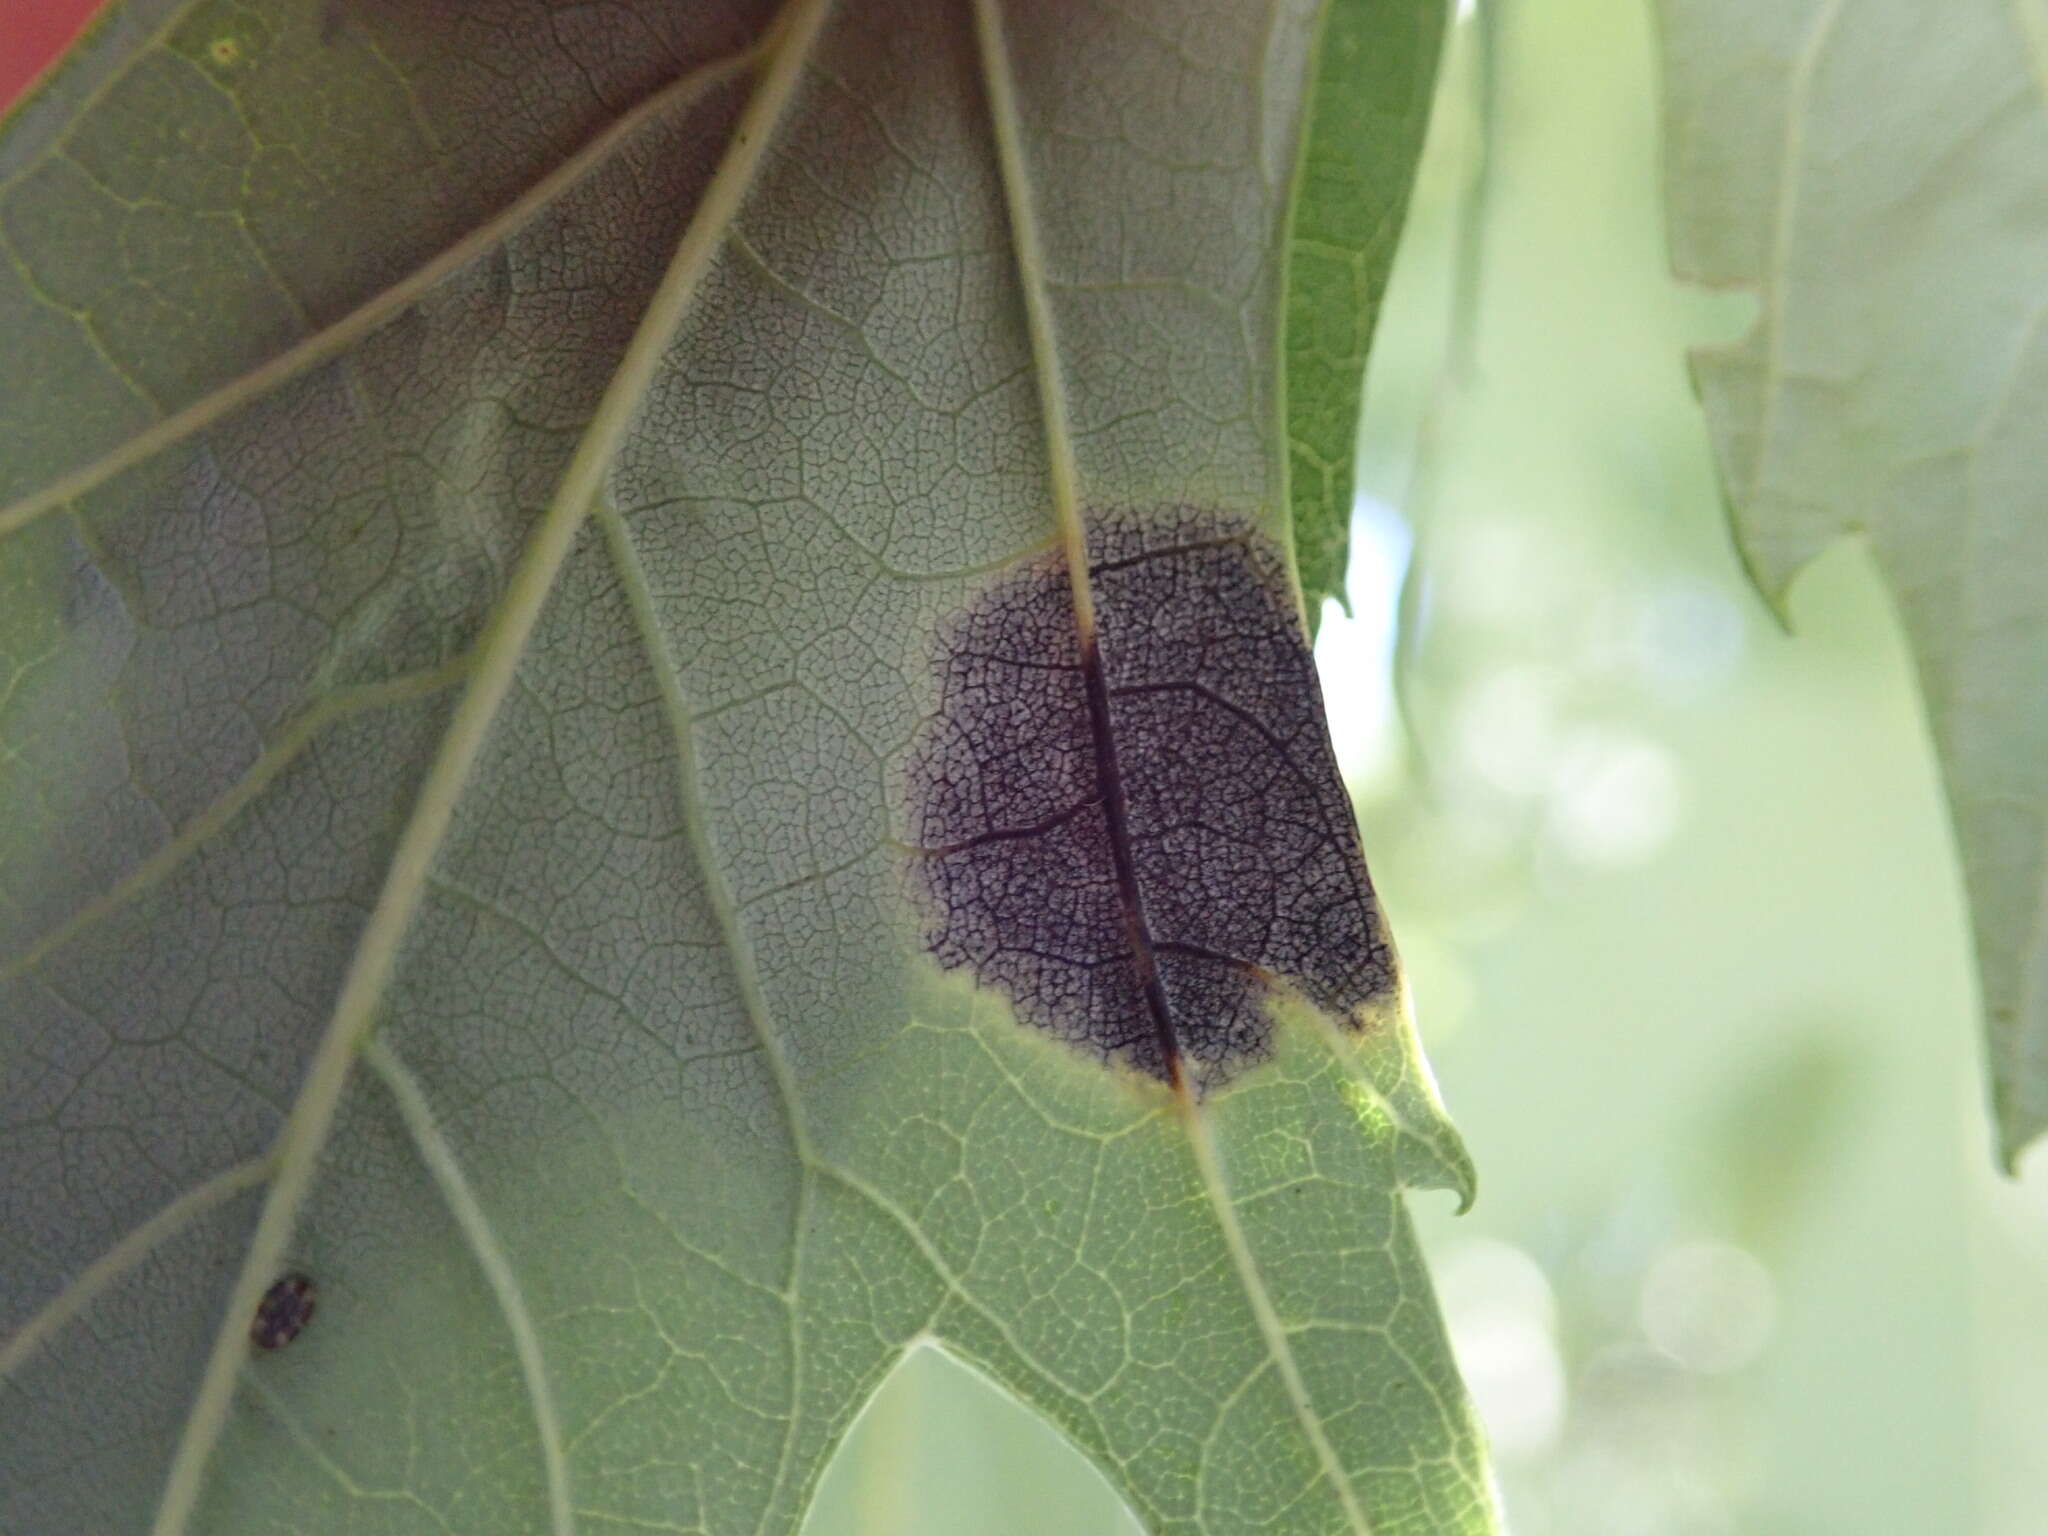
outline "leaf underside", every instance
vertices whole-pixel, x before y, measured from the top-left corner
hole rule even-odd
[[[1844,533],[1862,533],[1888,579],[1917,658],[1928,715],[1944,774],[1974,919],[1995,1106],[2007,1162],[2048,1124],[2048,525],[2047,519],[2048,361],[2048,15],[2036,1],[1971,0],[1935,9],[1900,0],[1873,3],[1662,0],[1674,257],[1682,278],[1757,291],[1761,318],[1736,346],[1698,353],[1694,364],[1742,548],[1767,597],[1778,604],[1799,569]]]
[[[676,6],[136,3],[114,9],[0,135],[0,329],[30,361],[0,391],[0,1529],[790,1531],[850,1418],[911,1341],[936,1337],[1060,1423],[1155,1531],[1489,1531],[1486,1475],[1400,1196],[1470,1181],[1397,1006],[1350,1036],[1303,995],[1274,993],[1270,1056],[1200,1105],[1019,1026],[1007,997],[934,965],[905,878],[904,764],[940,703],[933,653],[944,624],[1058,538],[1063,462],[1091,505],[1203,507],[1284,541],[1286,480],[1277,416],[1282,249],[1313,18],[1306,7],[889,4]]]

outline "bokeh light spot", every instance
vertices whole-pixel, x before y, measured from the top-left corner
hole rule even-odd
[[[1485,1424],[1492,1449],[1501,1460],[1533,1459],[1552,1449],[1562,1428],[1567,1394],[1565,1372],[1556,1336],[1557,1310],[1553,1289],[1541,1266],[1521,1248],[1495,1239],[1463,1241],[1436,1262],[1437,1287],[1460,1372]]]
[[[1716,1374],[1732,1371],[1752,1361],[1767,1344],[1776,1320],[1776,1290],[1767,1269],[1748,1251],[1725,1243],[1700,1241],[1675,1245],[1659,1255],[1646,1272],[1639,1295],[1639,1322],[1648,1341],[1668,1358],[1695,1372]]]

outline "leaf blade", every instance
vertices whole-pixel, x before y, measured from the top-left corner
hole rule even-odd
[[[116,791],[160,804],[137,850],[203,829],[176,867],[3,982],[10,1048],[63,1044],[62,998],[85,997],[127,1094],[161,1048],[181,1089],[176,1180],[276,1138],[329,1018],[376,1029],[418,1102],[326,1053],[333,1133],[290,1140],[307,1200],[252,1250],[249,1210],[194,1228],[164,1290],[196,1298],[224,1254],[259,1291],[286,1252],[319,1283],[319,1314],[285,1350],[242,1367],[173,1479],[196,1523],[504,1527],[646,1521],[789,1530],[843,1428],[907,1341],[936,1333],[1057,1417],[1161,1529],[1240,1530],[1293,1511],[1305,1528],[1350,1529],[1338,1483],[1370,1476],[1399,1528],[1484,1529],[1482,1507],[1423,1524],[1434,1486],[1474,1476],[1477,1435],[1454,1415],[1422,1436],[1446,1453],[1419,1475],[1358,1398],[1394,1377],[1455,1398],[1454,1378],[1397,1209],[1399,1134],[1363,1143],[1346,1207],[1381,1224],[1411,1357],[1310,1384],[1344,1478],[1316,1464],[1217,1233],[1184,1215],[1203,1188],[1184,1136],[1092,1066],[1037,1049],[988,1000],[920,981],[892,891],[886,764],[916,717],[921,640],[937,614],[1047,540],[1046,451],[1030,445],[1016,297],[986,239],[996,202],[966,34],[921,8],[838,17],[782,131],[748,140],[765,171],[630,409],[600,403],[633,334],[664,335],[652,278],[689,235],[663,201],[697,203],[737,106],[730,94],[621,138],[601,167],[316,367],[291,373],[0,546],[63,548],[74,628],[117,659],[73,688],[116,726],[72,741],[82,762],[125,730],[143,749]],[[1018,52],[1036,170],[1070,155],[1239,210],[1258,241],[1144,240],[1151,271],[1118,271],[1092,210],[1052,218],[1045,267],[1074,358],[1074,460],[1093,492],[1201,494],[1256,505],[1271,483],[1263,352],[1278,202],[1253,120],[1259,38],[1241,20],[1205,44],[1194,99],[1225,103],[1183,142],[1224,152],[1173,164],[1161,129],[1135,158],[1106,104],[1066,94],[1080,45],[1030,27]],[[59,1490],[29,1435],[9,1440],[6,1494],[43,1521],[68,1498],[103,1501],[76,1524],[119,1524],[153,1495],[148,1434],[114,1478]],[[246,1321],[237,1299],[138,1358],[134,1421],[152,1427]],[[1096,87],[1180,88],[1188,61],[1143,31],[1082,57]],[[284,761],[221,723],[252,713],[272,733],[355,687],[390,707],[337,711]],[[1321,1247],[1247,1221],[1264,1272],[1337,1264]],[[1336,1067],[1308,1048],[1301,1109],[1334,1103]],[[242,671],[178,664],[180,631],[215,641]],[[599,484],[575,465],[593,424],[620,435]],[[470,710],[392,679],[460,670]],[[57,1123],[29,1086],[5,1124],[35,1138]],[[1342,1303],[1368,1321],[1388,1295],[1338,1272]],[[82,1371],[81,1329],[29,1369]],[[1231,1393],[1201,1356],[1211,1344],[1246,1370]],[[944,438],[939,452],[891,437],[905,422]],[[554,547],[508,576],[535,526]],[[131,1283],[93,1315],[148,1305]],[[1220,448],[1171,424],[1220,422]],[[102,1214],[153,1210],[123,1188]],[[411,911],[378,895],[397,867]],[[201,399],[228,363],[190,370]],[[1102,1149],[1145,1143],[1131,1170]],[[322,46],[305,12],[293,48]]]

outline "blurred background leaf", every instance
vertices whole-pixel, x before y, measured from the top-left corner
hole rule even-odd
[[[1683,278],[1756,293],[1760,315],[1740,339],[1701,350],[1694,368],[1742,547],[1767,597],[1778,603],[1799,571],[1849,533],[1863,534],[1901,609],[1942,764],[1972,904],[2000,1145],[2009,1161],[2048,1123],[2048,523],[2048,326],[2048,11],[2035,3],[1965,0],[1933,8],[1910,0],[1662,0],[1673,250]]]
[[[1442,32],[1449,15],[1443,0],[1329,0],[1324,15],[1288,234],[1285,379],[1291,513],[1298,575],[1314,628],[1326,595],[1344,599],[1361,392],[1366,360],[1397,247],[1434,95]]]
[[[1838,546],[1791,589],[1791,636],[1754,592],[1731,539],[1685,349],[1730,342],[1758,318],[1753,297],[1701,293],[1671,279],[1661,203],[1659,75],[1650,8],[1636,0],[1507,1],[1494,7],[1495,58],[1478,58],[1479,28],[1459,27],[1367,390],[1361,529],[1382,530],[1383,568],[1415,539],[1399,697],[1356,703],[1350,740],[1373,862],[1409,960],[1431,1055],[1481,1170],[1474,1214],[1427,1224],[1444,1303],[1494,1439],[1512,1529],[1522,1532],[2040,1532],[2048,1523],[2037,1471],[2048,1451],[2036,1405],[2048,1391],[2043,1180],[1999,1181],[1987,1157],[1964,912],[1912,669],[1883,586],[1862,549]],[[1389,644],[1394,587],[1375,606],[1355,574],[1360,634],[1330,619],[1322,647],[1372,655]],[[1477,272],[1460,275],[1457,252],[1477,245]]]

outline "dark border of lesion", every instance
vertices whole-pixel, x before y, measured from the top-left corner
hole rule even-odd
[[[1133,1075],[1168,1086],[1177,1096],[1202,1095],[1204,1087],[1186,1065],[1190,1053],[1159,973],[1159,957],[1182,957],[1228,968],[1250,982],[1268,1002],[1301,990],[1282,974],[1258,962],[1190,940],[1166,939],[1154,935],[1139,874],[1131,805],[1118,755],[1113,699],[1170,693],[1205,702],[1253,729],[1269,751],[1282,759],[1276,770],[1290,777],[1327,811],[1329,800],[1314,771],[1267,723],[1197,678],[1111,686],[1095,629],[1076,606],[1072,621],[1078,661],[992,655],[985,636],[978,646],[957,645],[962,623],[1004,592],[1068,586],[1073,579],[1064,548],[1039,564],[1021,566],[982,588],[936,626],[931,662],[942,699],[919,727],[926,732],[943,727],[949,718],[946,678],[959,665],[1079,674],[1088,721],[1088,750],[1094,766],[1093,792],[1047,815],[939,844],[887,839],[886,846],[915,866],[1042,836],[1091,811],[1100,811],[1116,894],[1118,928],[1145,1005],[1158,1066],[1124,1059]],[[1150,509],[1128,504],[1083,512],[1088,535],[1173,536],[1176,521],[1197,534],[1088,562],[1087,577],[1234,551],[1258,595],[1259,636],[1296,644],[1308,669],[1307,646],[1286,596],[1279,551],[1265,548],[1262,529],[1241,512],[1177,502]],[[936,775],[926,784],[914,766],[909,769],[907,810],[914,825],[926,796],[942,787]],[[1342,841],[1357,856],[1355,827],[1330,825],[1326,814],[1306,829]],[[1373,905],[1370,884],[1352,870],[1347,900]],[[945,906],[928,887],[920,893],[931,907]],[[1012,997],[1028,1013],[1030,1004]]]

